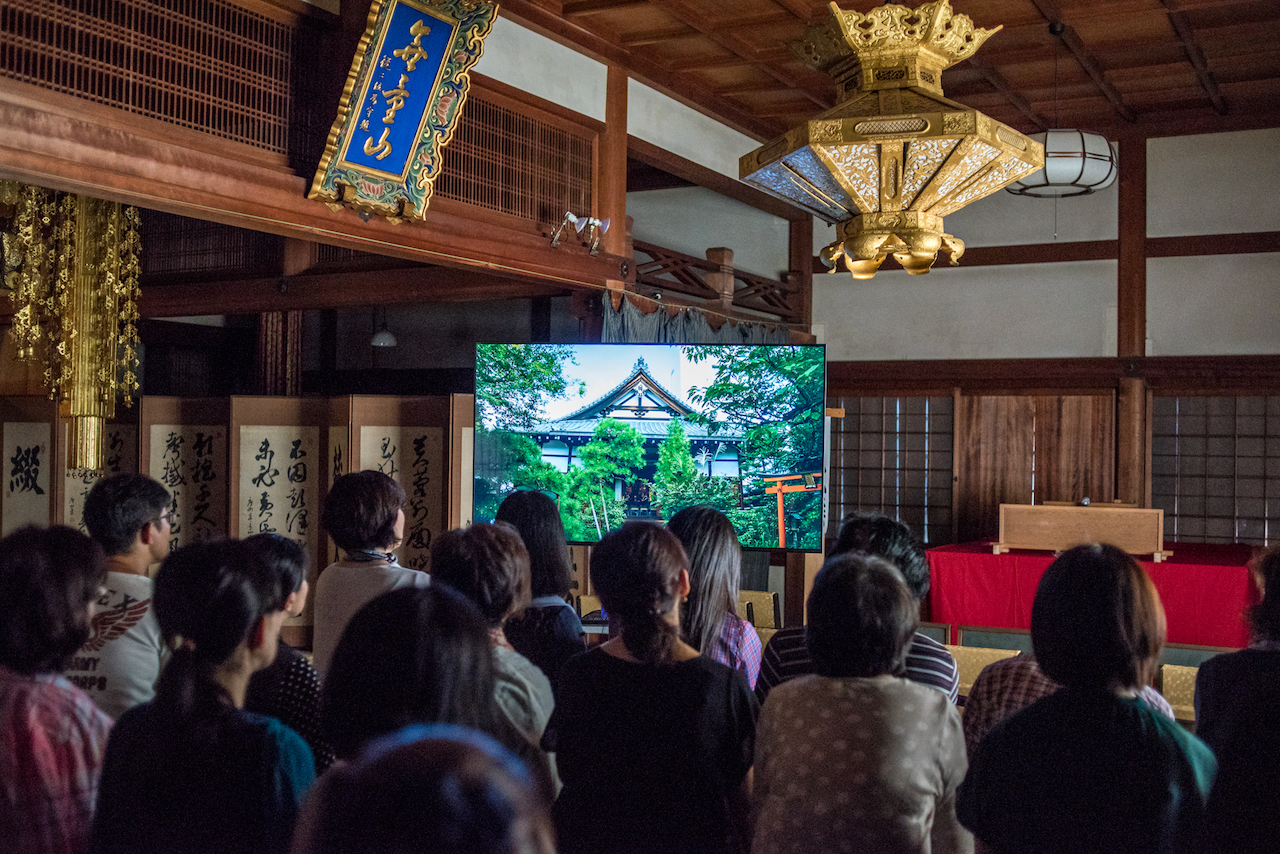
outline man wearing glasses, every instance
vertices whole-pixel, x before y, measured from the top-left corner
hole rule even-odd
[[[103,549],[107,557],[108,572],[93,612],[90,636],[64,671],[67,678],[87,693],[103,711],[115,719],[128,709],[153,698],[160,670],[169,655],[152,608],[152,581],[147,572],[169,554],[171,531],[169,518],[170,494],[160,482],[141,474],[119,473],[96,482],[84,502],[83,520],[88,533]]]

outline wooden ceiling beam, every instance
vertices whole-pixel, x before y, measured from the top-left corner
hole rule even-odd
[[[647,0],[572,0],[563,4],[562,9],[562,14],[569,16],[585,15],[647,5]]]
[[[1136,121],[1136,115],[1124,102],[1122,95],[1106,78],[1104,71],[1072,27],[1064,21],[1062,13],[1053,0],[1030,0],[1050,25],[1057,24],[1061,25],[1063,31],[1055,34],[1069,50],[1102,93],[1121,117],[1130,122]]]
[[[630,48],[658,44],[677,39],[696,37],[701,35],[684,24],[658,30],[649,30],[641,34],[622,37],[620,41],[623,47]]]
[[[968,64],[976,71],[994,88],[1005,97],[1008,102],[1041,131],[1046,131],[1050,128],[1047,120],[1035,111],[1027,100],[1015,90],[999,72],[974,55],[967,60]]]
[[[1215,111],[1220,115],[1227,115],[1228,107],[1219,89],[1217,82],[1209,68],[1206,60],[1187,15],[1180,7],[1178,0],[1160,0],[1169,13],[1168,19],[1181,40],[1186,51],[1187,58],[1193,67]]]
[[[808,25],[831,14],[826,6],[815,9],[804,0],[773,0],[774,3]]]

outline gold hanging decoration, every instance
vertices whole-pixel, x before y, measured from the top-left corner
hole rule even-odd
[[[889,254],[913,275],[928,273],[940,249],[946,249],[954,266],[964,251],[963,241],[943,232],[943,217],[1044,166],[1043,145],[1014,129],[942,96],[941,76],[944,69],[971,56],[996,30],[977,29],[966,15],[954,15],[947,0],[938,0],[913,9],[889,3],[865,14],[841,10],[832,2],[833,21],[811,28],[795,49],[808,65],[832,75],[837,83],[838,105],[739,159],[741,179],[837,225],[838,239],[822,251],[821,258],[834,273],[842,262],[855,278],[871,278]]]
[[[13,210],[3,229],[4,284],[14,305],[12,334],[18,359],[40,361],[51,399],[59,401],[59,415],[68,420],[68,469],[102,469],[104,462],[103,436],[106,420],[114,416],[117,396],[129,407],[137,390],[137,309],[140,243],[138,211],[135,207],[0,181],[0,221],[5,210]]]

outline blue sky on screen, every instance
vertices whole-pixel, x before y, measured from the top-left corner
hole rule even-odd
[[[689,389],[694,386],[705,387],[715,378],[714,359],[695,364],[684,358],[679,345],[645,345],[590,344],[570,346],[578,363],[564,365],[564,373],[571,383],[566,398],[545,401],[545,420],[559,419],[596,400],[617,386],[629,376],[638,359],[644,358],[655,381],[689,403]],[[579,382],[585,383],[585,394],[579,396],[577,392]]]

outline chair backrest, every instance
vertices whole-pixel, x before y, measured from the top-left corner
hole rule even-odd
[[[596,611],[600,611],[602,607],[599,597],[592,595],[580,595],[576,597],[576,604],[579,616],[582,617]]]
[[[924,622],[919,623],[918,632],[941,644],[951,644],[951,632],[952,624],[948,623]]]
[[[758,629],[776,629],[781,627],[778,597],[776,592],[748,590],[740,590],[737,611],[739,617],[753,624]]]
[[[1180,722],[1193,723],[1195,719],[1194,694],[1198,667],[1172,664],[1163,664],[1160,669],[1160,685],[1162,694],[1174,709],[1175,717]]]
[[[1017,655],[1019,650],[1011,649],[984,648],[969,646],[956,646],[948,645],[947,648],[956,661],[959,680],[959,694],[961,698],[966,697],[978,675],[988,664]]]
[[[1220,654],[1237,651],[1237,648],[1180,644],[1166,644],[1162,650],[1159,661],[1162,666],[1166,664],[1197,668],[1208,659]]]
[[[975,626],[959,626],[958,631],[959,645],[965,647],[980,647],[990,649],[1002,649],[1020,652],[1032,652],[1032,647],[1029,629]]]

